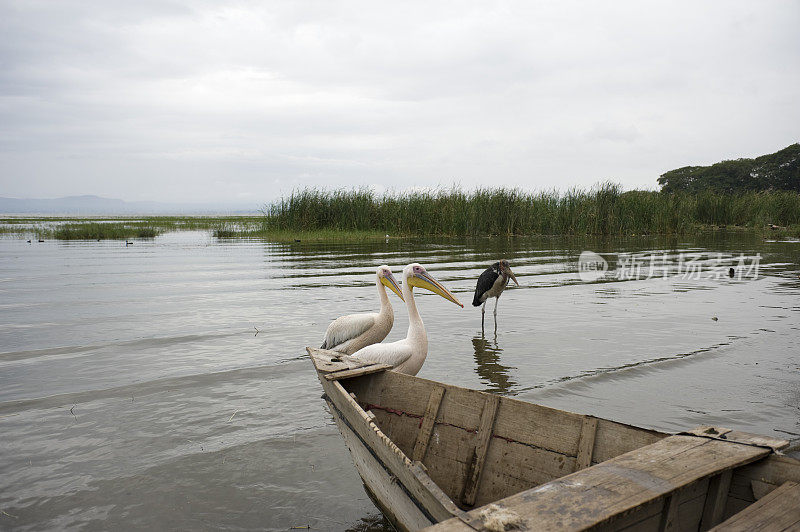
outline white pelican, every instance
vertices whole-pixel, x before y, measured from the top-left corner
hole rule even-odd
[[[389,266],[383,265],[376,270],[376,284],[381,303],[380,313],[365,313],[342,316],[334,320],[327,328],[321,348],[332,350],[347,354],[351,354],[366,346],[380,342],[388,335],[392,328],[394,320],[394,312],[384,286],[388,287],[403,300],[403,296]]]
[[[472,305],[476,307],[483,304],[482,311],[482,327],[483,329],[486,302],[490,297],[496,297],[494,312],[495,323],[496,325],[497,307],[500,296],[509,282],[509,278],[513,279],[518,286],[519,284],[514,274],[511,270],[508,260],[503,259],[493,264],[482,273],[478,279]]]
[[[453,294],[437,281],[420,264],[414,263],[404,267],[402,289],[409,317],[409,326],[406,338],[395,342],[375,344],[367,346],[353,354],[352,358],[378,363],[392,364],[394,371],[414,375],[420,370],[427,356],[428,344],[426,331],[414,300],[413,287],[425,288],[464,308]]]

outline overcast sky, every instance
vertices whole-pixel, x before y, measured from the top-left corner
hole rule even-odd
[[[774,152],[800,139],[800,2],[794,1],[434,2],[174,1],[0,0],[0,197],[40,197],[92,194],[129,200],[265,202],[301,186],[373,186],[379,191],[435,186],[517,186],[532,190],[589,186],[610,179],[628,188],[656,188],[656,177],[670,168]]]

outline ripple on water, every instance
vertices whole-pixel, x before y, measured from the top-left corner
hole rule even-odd
[[[406,263],[421,262],[457,295],[469,298],[481,271],[501,257],[509,259],[522,287],[511,287],[500,297],[496,331],[490,303],[483,332],[478,308],[461,309],[424,290],[416,298],[429,333],[430,353],[420,376],[664,430],[711,423],[797,439],[800,390],[794,377],[799,367],[797,245],[765,243],[748,237],[702,238],[679,243],[657,238],[609,240],[541,238],[437,239],[332,244],[219,241],[202,232],[170,233],[125,249],[116,242],[49,243],[34,246],[0,238],[0,427],[5,441],[0,451],[0,505],[21,528],[256,528],[279,529],[310,524],[315,529],[389,529],[362,489],[343,444],[319,396],[321,391],[304,352],[305,345],[318,345],[329,321],[342,314],[378,310],[372,279],[376,265],[387,263],[398,273]],[[679,261],[691,253],[702,255],[709,266],[715,258],[762,255],[763,270],[757,280],[686,279],[679,273]],[[650,278],[616,278],[584,284],[577,274],[577,259],[583,249],[602,253],[614,269],[628,257],[654,255],[664,261]],[[395,301],[396,321],[388,342],[404,337],[408,322],[402,306]]]

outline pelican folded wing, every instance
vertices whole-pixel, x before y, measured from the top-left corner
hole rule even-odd
[[[350,341],[359,337],[375,325],[378,316],[375,312],[365,314],[356,314],[339,317],[330,324],[326,332],[324,341],[321,348],[345,352]]]

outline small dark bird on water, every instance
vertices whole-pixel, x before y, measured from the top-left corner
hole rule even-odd
[[[728,274],[730,278],[733,278],[735,274],[735,271],[733,267],[729,268]]]
[[[495,323],[496,325],[497,307],[500,296],[511,278],[518,286],[519,284],[507,260],[503,259],[493,264],[481,274],[477,282],[476,288],[472,305],[476,307],[482,305],[482,329],[484,324],[485,310],[485,305],[487,300],[492,297],[496,298],[494,310]]]

